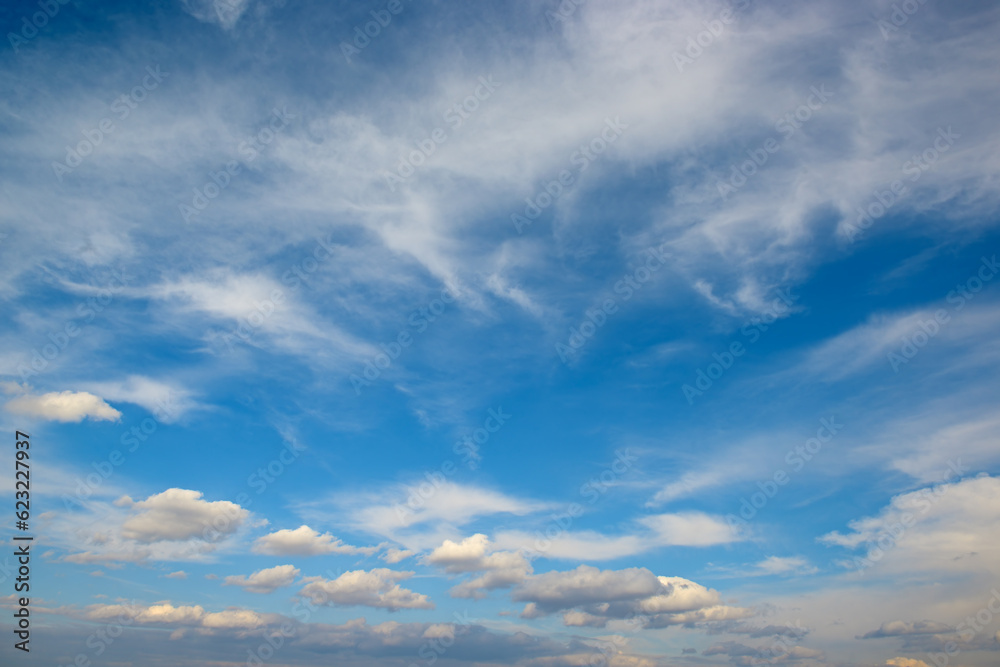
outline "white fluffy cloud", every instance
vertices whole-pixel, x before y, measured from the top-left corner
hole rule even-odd
[[[223,585],[227,586],[238,585],[249,592],[258,593],[270,593],[278,588],[291,585],[301,571],[292,565],[281,565],[274,567],[257,571],[248,576],[240,575],[226,576]]]
[[[253,552],[262,554],[286,556],[309,556],[331,554],[360,554],[369,555],[377,551],[379,547],[355,547],[344,543],[329,533],[320,534],[305,524],[296,529],[282,529],[259,538],[253,546]]]
[[[433,609],[434,605],[428,600],[426,595],[417,593],[399,586],[397,582],[412,577],[415,572],[404,572],[381,568],[368,571],[360,570],[347,572],[332,580],[327,580],[320,577],[311,577],[304,580],[307,584],[298,594],[318,605],[343,606],[366,606],[394,611],[402,609]]]
[[[446,540],[426,557],[426,562],[444,569],[447,573],[456,574],[483,572],[481,576],[463,582],[451,590],[452,597],[480,599],[486,595],[485,591],[512,586],[522,582],[533,570],[530,564],[523,554],[518,552],[492,550],[489,540],[485,534],[476,534],[458,542]]]
[[[200,491],[172,488],[131,505],[133,515],[122,524],[122,534],[125,538],[144,543],[185,540],[195,537],[202,537],[210,541],[235,533],[249,516],[249,512],[238,505],[228,501],[204,501]]]
[[[620,570],[601,570],[590,566],[582,565],[574,570],[562,572],[555,571],[529,577],[513,591],[512,600],[528,602],[522,613],[523,618],[536,618],[564,610],[564,625],[604,627],[609,621],[631,619],[645,627],[651,628],[703,622],[734,620],[747,617],[751,612],[747,609],[722,605],[718,592],[679,577],[656,576],[646,568],[631,568]]]
[[[100,397],[87,392],[62,391],[48,393],[41,395],[23,395],[10,400],[5,406],[6,410],[14,414],[60,422],[79,422],[86,418],[96,421],[118,421],[122,416],[120,412],[109,405]]]

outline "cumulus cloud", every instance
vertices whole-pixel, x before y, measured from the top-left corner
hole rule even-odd
[[[163,576],[164,578],[173,579],[181,579],[179,580],[187,579],[188,576],[186,572],[182,571],[176,571]]]
[[[566,610],[563,619],[566,625],[603,627],[611,620],[635,619],[645,627],[652,628],[694,623],[735,620],[748,617],[750,610],[721,604],[718,592],[679,577],[656,576],[646,568],[631,568],[620,570],[601,570],[590,566],[582,565],[571,571],[555,571],[529,577],[512,592],[512,600],[528,602],[520,616],[531,619]]]
[[[48,393],[41,395],[27,395],[19,396],[7,402],[5,409],[14,414],[53,421],[66,422],[79,422],[86,418],[95,421],[118,421],[122,415],[119,411],[107,404],[102,398],[87,392],[62,391]]]
[[[248,576],[240,575],[226,576],[223,585],[228,586],[239,586],[248,592],[259,593],[270,593],[278,588],[291,585],[299,574],[300,570],[291,565],[282,565],[257,571]]]
[[[556,571],[534,576],[515,590],[511,598],[517,601],[530,601],[533,611],[543,614],[579,606],[626,600],[631,601],[648,597],[662,591],[662,585],[652,572],[644,568],[632,568],[617,571],[609,570],[603,571],[591,566],[581,565],[575,570],[564,572]]]
[[[486,535],[478,533],[459,542],[446,540],[425,558],[426,563],[440,567],[450,574],[459,574],[484,571],[483,575],[466,581],[453,588],[450,593],[454,597],[479,599],[486,596],[485,591],[512,586],[522,582],[533,570],[529,562],[522,553],[507,551],[494,551]]]
[[[413,577],[414,572],[396,571],[384,568],[379,568],[368,571],[360,570],[347,572],[332,580],[327,580],[320,577],[311,577],[304,580],[307,584],[298,594],[318,605],[341,606],[366,606],[394,611],[402,609],[433,609],[434,605],[428,599],[426,595],[417,593],[399,586],[397,582]]]
[[[282,529],[259,538],[255,543],[252,550],[256,553],[271,555],[290,556],[310,556],[330,554],[356,554],[371,555],[377,551],[379,547],[355,547],[344,543],[329,533],[320,534],[305,524],[296,529]]]
[[[153,605],[120,604],[110,605],[104,604],[92,605],[85,608],[84,618],[96,621],[106,621],[128,619],[135,623],[147,625],[200,627],[209,630],[255,629],[278,622],[281,617],[273,614],[262,614],[248,609],[232,608],[217,612],[207,612],[201,605],[189,606],[175,606],[168,602],[161,602]]]
[[[198,536],[204,537],[210,541],[235,533],[249,516],[249,512],[238,505],[228,501],[205,502],[200,491],[172,488],[135,503],[132,507],[134,514],[122,524],[122,536],[144,543],[185,540]]]

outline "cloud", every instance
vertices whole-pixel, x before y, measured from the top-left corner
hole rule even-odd
[[[291,565],[281,565],[272,568],[259,570],[248,576],[238,575],[225,577],[223,586],[239,586],[248,592],[259,593],[270,593],[278,588],[291,585],[299,574],[300,570]]]
[[[718,572],[728,577],[792,576],[810,575],[820,571],[816,567],[811,565],[807,559],[799,556],[784,557],[770,556],[761,561],[743,566],[729,567],[731,566],[709,567],[714,572]]]
[[[617,571],[603,571],[590,566],[582,565],[576,569],[566,572],[550,572],[532,577],[513,592],[512,599],[516,601],[530,601],[535,612],[550,613],[579,606],[626,600],[634,600],[649,597],[663,591],[663,586],[653,573],[644,568],[633,568]]]
[[[201,492],[176,488],[172,488],[133,504],[132,509],[136,513],[122,524],[122,536],[143,543],[184,540],[199,536],[213,541],[236,532],[249,515],[248,511],[229,501],[203,501]]]
[[[722,517],[694,511],[686,512],[644,516],[635,520],[633,532],[621,535],[610,535],[592,530],[568,531],[561,530],[551,537],[542,537],[521,531],[503,531],[496,533],[497,546],[507,549],[522,549],[543,557],[591,561],[611,560],[669,546],[708,547],[741,541],[746,538],[728,525]]]
[[[747,609],[722,605],[718,592],[683,578],[658,576],[645,568],[632,568],[621,570],[600,570],[590,566],[582,565],[571,571],[555,571],[529,577],[512,592],[511,600],[527,602],[521,618],[531,619],[562,611],[565,625],[603,627],[611,620],[631,620],[649,628],[741,619],[751,614]]]
[[[330,554],[359,554],[370,555],[378,551],[378,547],[355,547],[344,543],[329,533],[320,534],[305,524],[296,529],[282,529],[257,539],[252,549],[254,553],[283,556],[310,556]]]
[[[192,398],[190,391],[178,385],[138,375],[130,375],[122,381],[93,383],[87,385],[89,389],[111,400],[139,405],[155,415],[158,420],[164,423],[172,423],[198,405]]]
[[[231,30],[250,5],[252,0],[182,0],[184,10],[200,21],[208,23],[215,23],[225,30]]]
[[[704,656],[723,655],[728,656],[734,664],[740,667],[752,667],[759,664],[778,664],[788,662],[796,663],[803,660],[821,660],[825,654],[819,650],[784,644],[753,646],[737,642],[730,641],[714,645],[701,652]]]
[[[516,552],[493,550],[486,534],[477,533],[457,543],[447,539],[424,559],[427,563],[443,568],[448,574],[460,574],[476,572],[486,572],[481,576],[468,580],[451,589],[451,597],[480,599],[486,596],[485,591],[509,587],[522,582],[533,570],[530,564],[523,554]]]
[[[968,572],[969,566],[962,558],[974,557],[982,571],[1000,575],[1000,478],[983,475],[948,484],[943,484],[897,495],[877,515],[854,520],[848,523],[850,531],[843,534],[835,530],[818,538],[819,542],[852,550],[865,549],[855,560],[842,562],[846,568],[872,568],[890,574],[924,574],[937,579],[945,573]]]
[[[265,274],[239,274],[227,269],[219,269],[196,276],[187,276],[140,290],[135,293],[160,301],[179,315],[197,315],[223,321],[231,331],[224,333],[220,349],[228,351],[239,344],[260,345],[259,335],[285,352],[338,367],[378,353],[376,347],[356,338],[331,322],[327,322],[312,308],[296,299],[294,294],[285,286]]]
[[[881,638],[925,634],[942,634],[954,632],[956,628],[937,622],[925,620],[912,622],[894,621],[883,623],[878,630],[872,631],[862,635],[861,639]]]
[[[667,484],[655,494],[647,504],[648,508],[668,503],[681,498],[688,497],[700,491],[717,486],[727,481],[728,476],[719,466],[708,470],[687,472],[678,480]]]
[[[188,576],[186,572],[182,571],[176,571],[163,576],[164,578],[173,579],[181,579],[179,580],[187,579]]]
[[[544,538],[521,531],[501,531],[496,536],[497,545],[506,549],[525,549],[532,553],[551,558],[594,561],[610,560],[641,553],[656,547],[658,543],[647,535],[609,535],[595,531],[582,531],[562,532],[550,538]]]
[[[700,512],[691,511],[681,513],[654,515],[640,519],[640,523],[654,531],[656,544],[662,546],[691,546],[704,547],[741,541],[742,537],[727,524],[723,519]]]
[[[384,550],[386,551],[378,557],[389,564],[394,564],[406,559],[416,554],[414,552],[409,550],[394,548],[395,547]]]
[[[5,406],[6,410],[14,414],[60,422],[79,422],[86,418],[95,421],[119,421],[123,415],[109,405],[101,398],[87,392],[62,391],[64,392],[53,392],[38,396],[34,395],[19,396],[7,402]]]
[[[327,580],[320,577],[311,577],[303,580],[308,584],[298,593],[317,605],[340,606],[366,606],[394,611],[402,609],[433,609],[434,605],[423,595],[400,587],[397,582],[412,577],[415,572],[404,572],[381,568],[368,571],[360,570],[347,572],[332,580]]]
[[[752,576],[753,573],[760,575],[814,574],[819,570],[815,567],[811,566],[805,558],[796,556],[790,557],[786,557],[770,556],[755,564],[748,575]]]
[[[393,540],[412,550],[435,549],[445,539],[455,539],[460,527],[480,518],[498,514],[526,515],[549,508],[549,504],[515,497],[489,489],[457,483],[442,479],[431,485],[412,484],[375,494],[342,496],[333,500],[340,510],[335,514],[330,514],[325,510],[317,510],[315,504],[306,507],[302,510],[325,520],[343,520],[344,514],[352,528]]]
[[[889,667],[932,667],[927,663],[918,659],[914,659],[903,657],[894,657],[886,661],[885,665]]]
[[[104,604],[92,605],[85,608],[84,618],[95,621],[106,621],[128,619],[132,622],[147,625],[199,627],[209,631],[218,630],[249,630],[278,623],[282,618],[274,614],[262,614],[248,609],[232,608],[217,612],[207,612],[201,605],[189,606],[175,606],[168,602],[162,602],[152,605],[122,604],[108,605]]]

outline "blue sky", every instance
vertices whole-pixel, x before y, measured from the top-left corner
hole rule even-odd
[[[0,247],[0,417],[13,459],[15,430],[31,433],[32,654],[0,644],[5,664],[106,665],[665,666],[988,667],[1000,656],[1000,449],[996,435],[1000,328],[996,60],[1000,10],[994,2],[817,2],[520,1],[466,4],[405,0],[366,3],[172,0],[140,3],[10,2],[3,6]],[[0,558],[0,605],[15,608],[13,557]],[[0,489],[12,509],[15,480],[5,473]]]

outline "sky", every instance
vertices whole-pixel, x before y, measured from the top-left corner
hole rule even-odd
[[[1000,264],[999,4],[974,0],[673,1],[669,0],[511,0],[507,2],[216,0],[33,0],[0,6],[0,411],[3,451],[0,592],[3,665],[513,667],[987,667],[1000,663]],[[18,454],[31,473],[26,528],[16,515]],[[19,548],[31,537],[27,590],[18,589]],[[14,625],[28,608],[28,645]]]

